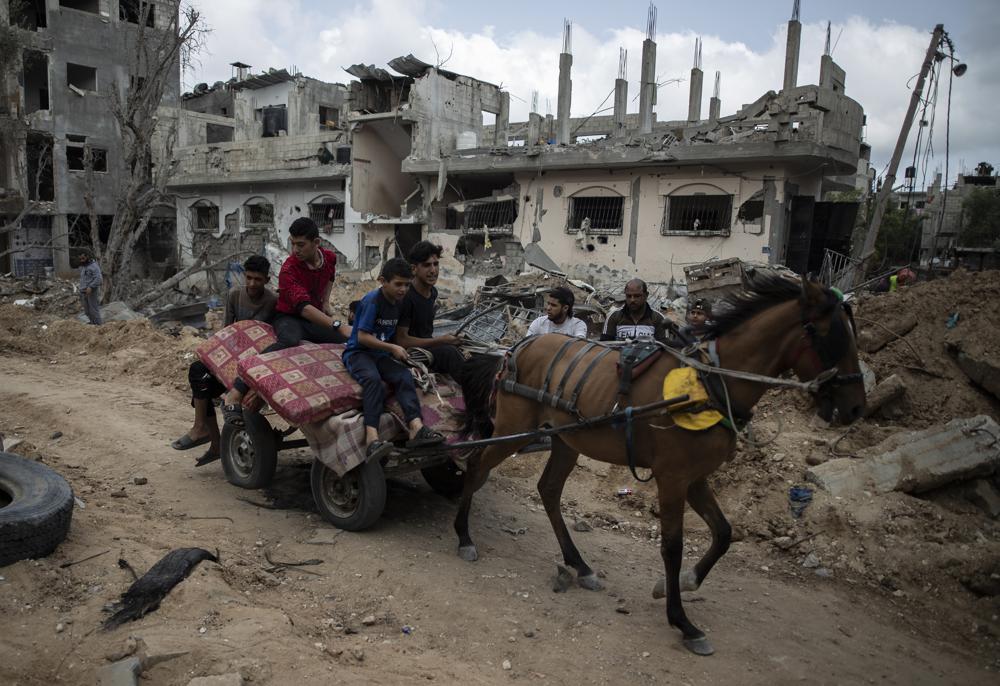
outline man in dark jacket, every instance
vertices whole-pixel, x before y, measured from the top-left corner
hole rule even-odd
[[[653,310],[648,303],[648,285],[640,279],[632,279],[624,285],[625,303],[623,307],[610,313],[605,323],[601,336],[601,341],[621,340],[632,340],[640,338],[651,338],[664,343],[674,331],[674,326],[661,314]]]
[[[100,310],[100,292],[103,281],[101,270],[89,250],[83,249],[79,254],[78,261],[80,269],[79,285],[80,297],[84,312],[92,325],[99,325],[103,323]]]

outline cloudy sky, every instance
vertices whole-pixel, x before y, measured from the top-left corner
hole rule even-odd
[[[620,45],[629,51],[630,98],[638,93],[638,73],[648,2],[623,0],[614,3],[571,0],[483,2],[451,0],[369,0],[334,3],[312,0],[191,0],[201,10],[212,32],[198,69],[185,76],[185,85],[229,79],[234,60],[251,64],[255,70],[293,67],[317,79],[346,82],[351,78],[342,68],[360,62],[382,66],[391,58],[409,53],[431,63],[449,57],[446,68],[504,86],[511,94],[511,120],[526,119],[531,91],[539,91],[540,111],[555,110],[563,17],[573,21],[573,116],[585,116],[595,111],[613,88]],[[873,147],[873,161],[881,173],[890,155],[935,23],[943,23],[954,41],[958,58],[970,66],[964,77],[954,79],[951,106],[950,177],[987,159],[1000,169],[1000,133],[993,105],[1000,100],[1000,8],[998,0],[876,0],[801,0],[803,30],[798,84],[816,83],[828,20],[832,22],[833,58],[847,71],[846,94],[862,103],[868,117],[867,140]],[[751,3],[741,0],[687,3],[658,1],[657,80],[685,79],[660,88],[657,115],[661,120],[686,117],[688,80],[696,36],[703,39],[705,113],[715,71],[720,71],[723,116],[782,84],[786,26],[792,0]],[[944,167],[948,70],[943,68],[927,166],[928,179]],[[911,163],[917,129],[913,129],[901,167]]]

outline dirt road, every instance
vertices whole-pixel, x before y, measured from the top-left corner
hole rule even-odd
[[[509,462],[478,496],[472,517],[482,559],[472,564],[459,561],[451,525],[454,507],[417,480],[391,482],[388,512],[377,528],[363,533],[337,532],[309,510],[307,454],[281,456],[277,489],[300,507],[266,510],[237,498],[265,501],[261,493],[241,491],[225,482],[218,464],[194,470],[193,452],[176,452],[167,443],[187,429],[191,411],[176,384],[154,387],[140,377],[107,379],[100,364],[89,364],[76,352],[65,352],[52,361],[22,355],[1,357],[0,430],[23,437],[22,448],[64,474],[86,507],[75,511],[71,535],[52,557],[0,568],[0,662],[4,684],[94,683],[96,671],[130,634],[142,638],[154,651],[184,653],[149,670],[143,683],[183,685],[196,676],[238,671],[254,684],[389,683],[654,683],[703,684],[996,683],[988,649],[966,639],[967,621],[944,600],[893,597],[840,577],[821,578],[764,542],[738,541],[698,592],[688,597],[687,612],[708,633],[718,652],[708,659],[689,655],[666,622],[663,601],[652,600],[650,590],[662,570],[653,516],[609,495],[628,481],[624,475],[580,468],[569,480],[566,508],[595,525],[594,531],[573,534],[592,565],[606,575],[604,591],[551,592],[559,551],[533,488],[545,455],[523,456]],[[222,564],[204,563],[147,618],[110,632],[97,630],[104,608],[132,581],[115,563],[121,556],[142,572],[173,547],[219,548]],[[323,559],[323,564],[296,571],[267,573],[266,550],[273,560]],[[692,517],[687,555],[706,549],[706,530]],[[66,569],[58,566],[105,550],[109,553]]]

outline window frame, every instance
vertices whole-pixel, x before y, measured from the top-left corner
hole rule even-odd
[[[725,193],[699,193],[664,195],[664,206],[661,221],[660,234],[664,236],[712,237],[729,237],[732,233],[734,217],[733,207],[734,195]],[[671,220],[671,213],[675,208],[674,203],[680,200],[709,199],[707,198],[718,199],[725,199],[726,205],[725,211],[720,207],[713,211],[724,211],[724,215],[728,220],[725,228],[709,229],[693,229],[673,228]]]
[[[584,189],[569,197],[568,201],[565,233],[573,235],[584,232],[583,226],[574,226],[575,223],[582,224],[582,218],[578,223],[573,220],[582,210],[576,206],[579,201],[585,200],[590,201],[602,201],[616,203],[620,206],[617,211],[619,216],[617,227],[600,226],[596,227],[592,225],[585,230],[585,235],[598,236],[624,236],[624,224],[626,205],[626,197],[616,192],[608,192],[609,189],[600,188],[601,194],[587,194],[587,191],[599,189],[593,189]]]

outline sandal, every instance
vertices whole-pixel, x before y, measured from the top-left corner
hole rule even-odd
[[[245,424],[242,405],[237,403],[238,404],[228,404],[223,406],[223,414],[224,422],[236,427],[243,428]]]
[[[407,448],[417,448],[444,443],[445,438],[442,434],[423,425],[418,431],[412,439],[408,440],[405,444]]]
[[[182,451],[206,444],[211,440],[208,436],[204,436],[198,439],[193,439],[187,434],[185,434],[178,438],[170,444],[173,449]]]
[[[220,459],[221,459],[221,455],[217,453],[212,453],[210,450],[205,452],[202,456],[197,459],[195,463],[195,467],[199,467],[204,466]]]
[[[393,449],[394,447],[392,443],[385,441],[378,440],[373,442],[366,447],[366,461],[379,460],[383,457],[387,456]]]

